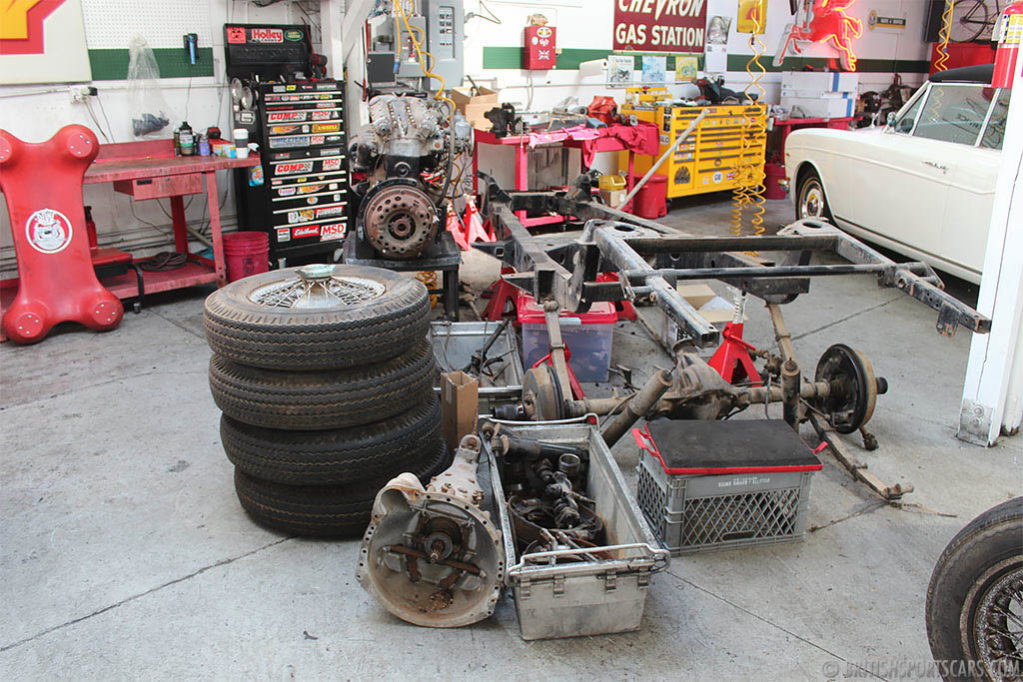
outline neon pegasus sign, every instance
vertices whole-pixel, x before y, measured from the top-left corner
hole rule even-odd
[[[852,44],[853,40],[860,37],[863,29],[862,22],[858,19],[848,16],[847,11],[857,0],[802,0],[801,5],[795,16],[796,21],[788,27],[785,33],[784,42],[774,59],[774,66],[780,66],[788,52],[790,45],[795,54],[802,54],[800,44],[830,42],[839,52],[841,65],[846,70],[855,72],[857,59]]]

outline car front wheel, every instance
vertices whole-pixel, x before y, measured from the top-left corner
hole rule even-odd
[[[824,191],[823,185],[819,176],[816,172],[811,170],[804,175],[798,187],[796,206],[796,219],[815,218],[832,221],[832,217]]]

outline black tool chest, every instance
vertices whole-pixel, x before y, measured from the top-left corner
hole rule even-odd
[[[234,126],[248,129],[250,141],[259,142],[260,167],[236,171],[235,184],[240,230],[263,230],[269,234],[271,260],[280,265],[280,260],[329,253],[341,248],[348,229],[349,185],[344,109],[344,81],[306,78],[313,70],[308,28],[300,25],[229,25],[224,25],[228,76],[239,79],[251,96],[244,97],[246,103],[235,107]]]

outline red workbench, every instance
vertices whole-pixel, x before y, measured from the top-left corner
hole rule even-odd
[[[83,184],[113,183],[115,191],[128,194],[136,200],[170,198],[175,250],[188,255],[188,260],[183,267],[164,271],[143,271],[144,291],[148,294],[214,282],[221,286],[227,282],[215,171],[259,165],[259,156],[251,155],[245,159],[205,156],[178,157],[174,154],[173,139],[101,145],[98,156],[85,173]],[[206,193],[214,260],[189,253],[183,196]],[[132,298],[139,294],[135,272],[100,280],[104,287],[120,299]],[[17,293],[18,278],[0,281],[0,312],[6,308]]]
[[[478,146],[482,144],[515,147],[515,173],[514,190],[528,191],[528,151],[539,146],[547,147],[557,145],[581,150],[581,170],[586,171],[596,153],[624,151],[629,151],[629,176],[631,182],[635,153],[656,155],[660,147],[657,126],[642,121],[638,126],[628,126],[621,124],[614,124],[605,128],[587,128],[582,126],[550,132],[537,132],[506,136],[499,138],[489,131],[475,130],[475,146],[473,160],[474,182],[478,171]],[[565,217],[552,215],[528,218],[525,211],[517,211],[516,215],[527,228],[543,225],[563,222]]]
[[[785,144],[788,136],[794,130],[806,128],[827,128],[845,130],[849,129],[850,124],[854,121],[860,120],[863,116],[853,116],[849,117],[821,118],[790,118],[785,120],[773,119],[773,129],[779,130],[779,158],[785,159]]]

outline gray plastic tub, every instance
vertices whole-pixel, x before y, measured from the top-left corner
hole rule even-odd
[[[596,428],[584,423],[528,423],[523,425],[506,423],[507,427],[524,437],[588,448],[590,457],[587,487],[588,495],[595,500],[597,513],[604,521],[610,544],[595,550],[610,552],[615,559],[553,564],[558,556],[578,554],[576,549],[518,555],[497,462],[486,440],[484,446],[490,466],[493,495],[498,507],[508,570],[506,582],[513,593],[522,639],[530,640],[616,633],[639,630],[652,574],[667,568],[670,557],[653,536],[638,507],[629,494],[620,470]]]

